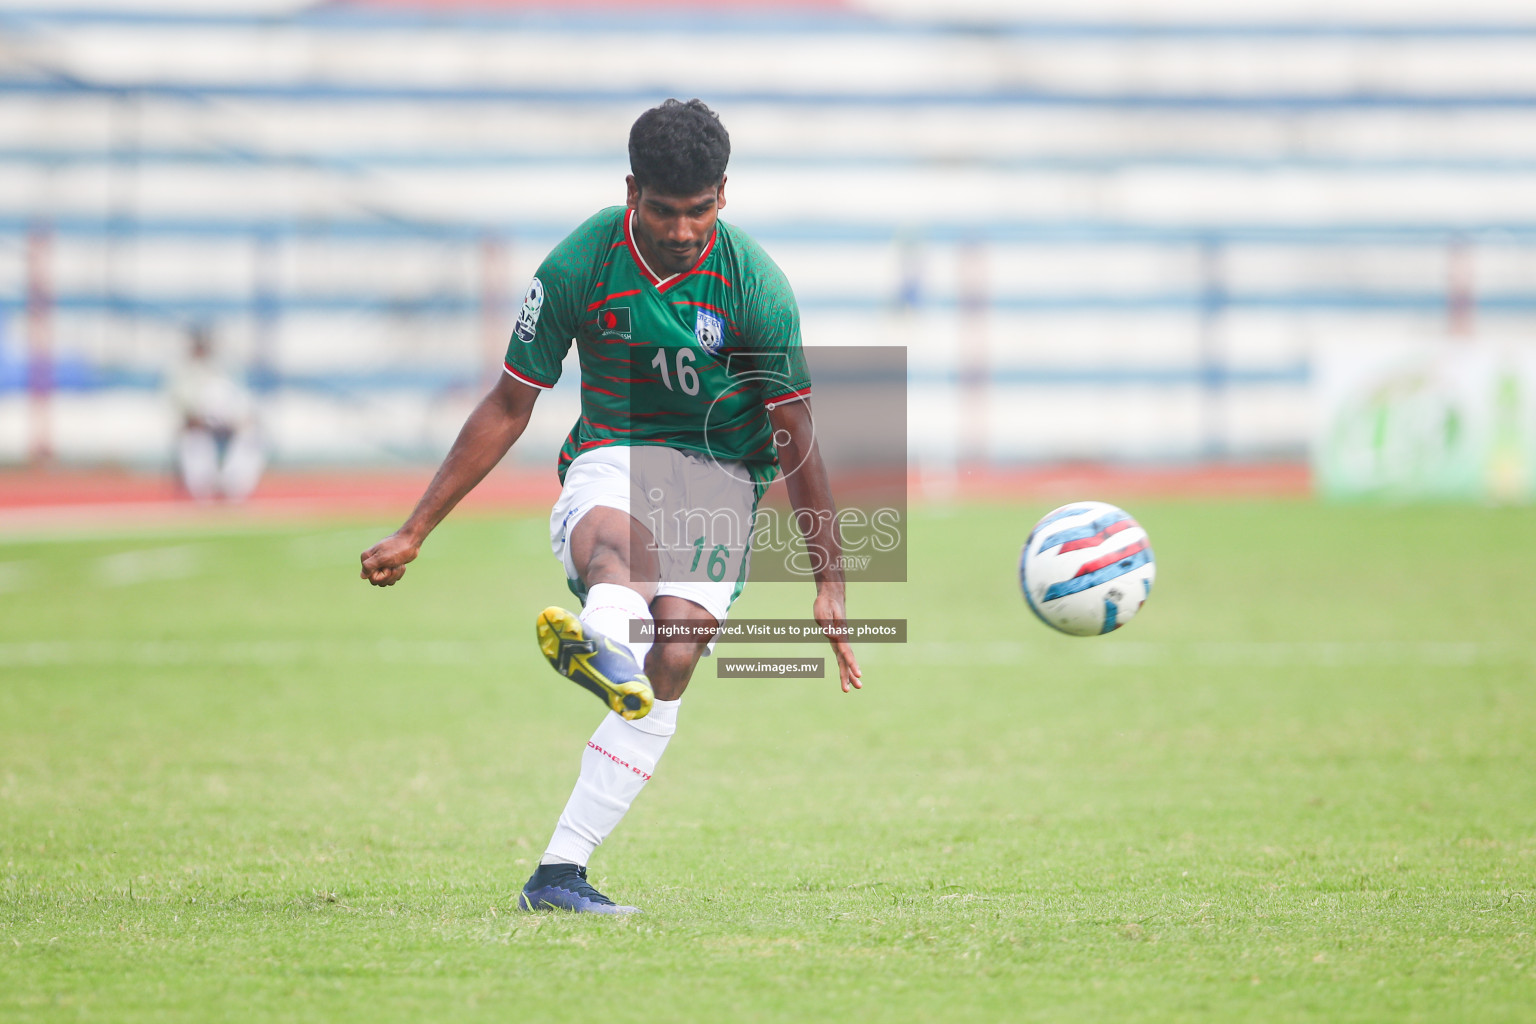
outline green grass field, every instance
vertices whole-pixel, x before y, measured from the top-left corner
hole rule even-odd
[[[1303,503],[1135,503],[1159,557],[1159,583],[1144,613],[1120,634],[1088,640],[1056,636],[1029,617],[1014,583],[1018,545],[1046,504],[919,511],[912,521],[910,583],[855,589],[852,614],[909,618],[911,644],[862,647],[867,689],[843,696],[833,680],[724,681],[704,662],[660,773],[592,864],[595,882],[647,912],[631,920],[517,913],[512,904],[566,797],[599,705],[548,671],[532,643],[532,616],[565,593],[541,518],[449,521],[399,587],[377,592],[356,580],[356,555],[384,525],[0,542],[0,1021],[395,1020],[1530,1021],[1536,1014],[1536,639],[1531,638],[1533,510],[1332,508]],[[739,616],[807,615],[809,585],[749,587]],[[817,648],[735,646],[727,654],[814,654]]]

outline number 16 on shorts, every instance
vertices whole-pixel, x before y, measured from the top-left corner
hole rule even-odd
[[[710,548],[706,536],[700,536],[693,543],[694,552],[689,572],[691,578],[707,577],[711,582],[719,582],[723,581],[733,559],[731,550],[724,544],[717,544]],[[705,552],[708,547],[707,561]]]

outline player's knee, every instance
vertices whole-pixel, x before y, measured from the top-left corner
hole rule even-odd
[[[647,658],[647,669],[653,669],[657,674],[670,678],[681,676],[685,678],[690,674],[700,655],[701,648],[691,643],[665,642],[654,644]]]
[[[692,643],[656,643],[648,653],[645,666],[647,674],[657,698],[664,700],[675,700],[683,694],[705,646]]]

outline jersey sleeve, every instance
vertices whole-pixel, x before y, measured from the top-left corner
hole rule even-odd
[[[581,309],[593,265],[593,257],[612,218],[612,211],[605,211],[590,219],[555,247],[540,265],[526,292],[515,321],[504,362],[506,372],[526,384],[544,390],[553,387],[560,377],[563,362],[577,331]]]
[[[809,396],[811,389],[809,371],[803,352],[798,304],[788,280],[778,266],[755,243],[749,242],[742,251],[742,306],[738,320],[743,348],[751,352],[755,375],[759,380],[764,403],[767,408]]]

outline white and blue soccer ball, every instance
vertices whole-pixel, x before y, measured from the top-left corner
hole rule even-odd
[[[1085,501],[1065,505],[1045,515],[1034,527],[1021,553],[1019,568],[1020,584],[1029,607],[1041,621],[1062,632],[1078,636],[1100,635],[1118,629],[1135,616],[1150,594],[1155,575],[1155,561],[1147,532],[1125,511],[1108,503]]]

